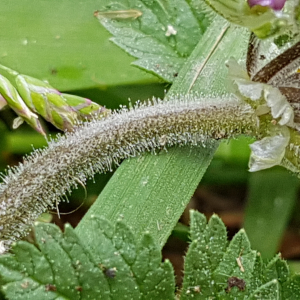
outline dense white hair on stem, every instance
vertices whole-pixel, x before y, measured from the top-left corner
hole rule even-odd
[[[235,99],[230,101],[223,99],[195,99],[184,97],[170,101],[153,100],[129,110],[124,108],[101,120],[95,120],[79,125],[74,132],[68,133],[50,142],[47,148],[35,151],[24,159],[23,163],[18,166],[8,170],[0,186],[0,239],[7,248],[14,241],[25,235],[34,221],[41,213],[54,206],[66,194],[80,182],[85,182],[87,178],[93,177],[96,172],[104,172],[112,170],[113,165],[118,164],[122,159],[139,155],[144,152],[176,145],[188,145],[209,144],[209,139],[225,139],[235,137],[242,134],[256,135],[258,128],[258,120],[250,106],[242,103]]]

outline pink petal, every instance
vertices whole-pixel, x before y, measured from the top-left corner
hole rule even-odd
[[[275,10],[281,10],[283,8],[286,1],[287,0],[248,0],[248,3],[250,7],[257,5],[265,6],[269,6],[271,8]]]

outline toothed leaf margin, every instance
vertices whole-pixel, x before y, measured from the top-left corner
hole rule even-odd
[[[191,243],[185,259],[183,289],[182,287],[180,300],[193,299],[233,299],[237,300],[241,299],[258,299],[262,300],[273,299],[300,299],[300,275],[290,275],[288,264],[277,255],[267,263],[263,262],[259,253],[251,249],[249,240],[244,230],[241,228],[228,245],[225,226],[219,217],[215,215],[212,216],[207,225],[205,216],[195,211],[191,211]]]
[[[135,240],[130,230],[122,222],[118,222],[115,227],[105,219],[94,217],[90,220],[94,226],[97,236],[93,249],[88,249],[85,245],[85,241],[79,238],[70,225],[66,225],[63,234],[56,225],[40,223],[35,225],[36,246],[23,241],[14,244],[12,250],[13,254],[5,254],[0,257],[0,280],[1,288],[8,299],[81,299],[174,299],[175,285],[172,264],[167,260],[161,264],[161,253],[149,235],[145,234],[140,244],[136,245]]]

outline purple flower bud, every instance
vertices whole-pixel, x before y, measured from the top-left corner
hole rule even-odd
[[[268,6],[274,10],[281,10],[283,8],[286,1],[287,0],[248,0],[248,3],[250,7],[252,7],[256,5],[264,6]]]

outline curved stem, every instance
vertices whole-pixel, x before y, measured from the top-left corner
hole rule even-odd
[[[0,185],[0,239],[5,246],[9,246],[13,240],[18,239],[26,233],[38,215],[58,202],[62,196],[71,191],[71,188],[76,187],[79,181],[84,182],[98,172],[110,171],[113,165],[125,158],[135,156],[143,152],[176,145],[201,144],[211,139],[225,139],[235,137],[242,134],[257,136],[258,126],[258,120],[251,107],[235,100],[223,101],[226,99],[200,99],[182,99],[173,101],[157,101],[141,106],[129,111],[125,109],[110,116],[103,120],[86,123],[78,127],[73,133],[69,133],[55,141],[50,142],[48,148],[41,150],[37,150],[25,159],[24,163],[15,168],[10,169]]]

